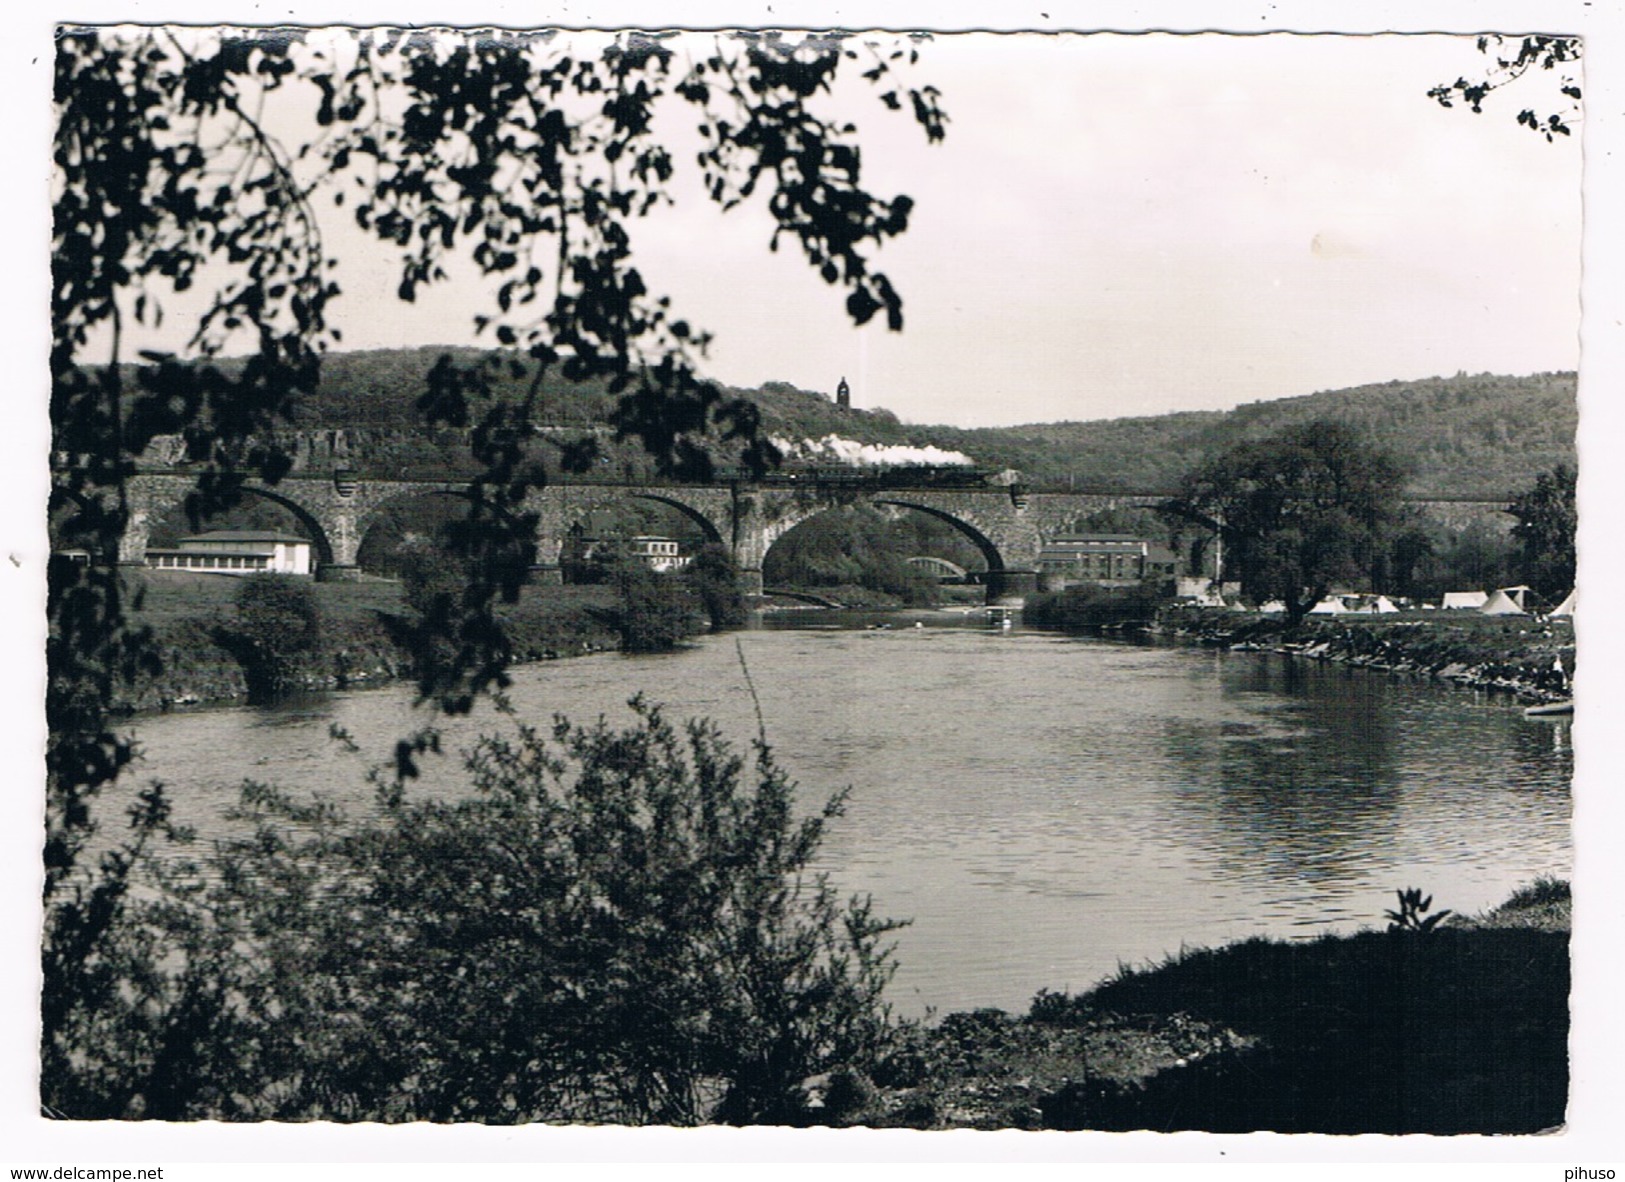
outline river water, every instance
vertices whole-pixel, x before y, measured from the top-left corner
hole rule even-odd
[[[748,667],[768,737],[808,809],[850,784],[847,814],[830,828],[820,862],[843,892],[872,893],[878,914],[913,920],[897,937],[899,968],[890,996],[902,1014],[992,1006],[1022,1010],[1040,988],[1081,990],[1125,965],[1257,933],[1292,938],[1380,923],[1397,887],[1419,886],[1456,911],[1484,910],[1539,874],[1569,874],[1571,750],[1567,720],[1526,719],[1508,698],[1267,654],[1144,645],[961,625],[957,627],[781,628],[704,639],[681,653],[643,658],[608,654],[518,669],[511,697],[521,717],[629,720],[625,700],[640,690],[677,717],[712,716],[743,748],[758,726],[743,667]],[[246,776],[366,809],[371,798],[364,771],[422,718],[404,687],[332,695],[271,709],[230,708],[143,718],[138,724],[147,775],[169,783],[181,817],[208,838],[230,830],[224,814]],[[488,711],[444,726],[452,751],[502,722]],[[454,765],[430,770],[424,792],[460,792]],[[336,723],[362,746],[345,752],[328,735]]]

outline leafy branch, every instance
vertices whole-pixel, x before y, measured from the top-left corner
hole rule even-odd
[[[1480,36],[1477,41],[1478,52],[1492,56],[1493,64],[1483,76],[1472,80],[1460,76],[1454,83],[1435,86],[1427,94],[1445,108],[1452,108],[1459,97],[1474,113],[1482,113],[1482,104],[1489,95],[1521,79],[1531,70],[1558,71],[1558,92],[1570,102],[1564,110],[1539,116],[1533,108],[1525,108],[1518,113],[1517,122],[1553,142],[1556,135],[1569,136],[1579,117],[1582,92],[1571,68],[1581,60],[1583,43],[1578,37],[1543,35],[1526,36],[1517,40],[1516,52],[1507,53],[1502,50],[1510,39],[1500,34]]]

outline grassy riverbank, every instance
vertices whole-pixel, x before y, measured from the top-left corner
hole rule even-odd
[[[128,576],[129,588],[140,595],[132,621],[151,628],[162,666],[161,672],[143,678],[120,708],[139,711],[241,699],[248,690],[241,664],[215,638],[232,621],[237,582],[225,577],[177,572],[135,572]],[[295,682],[311,690],[377,684],[412,675],[410,656],[393,641],[387,621],[405,611],[399,583],[381,580],[341,583],[311,583],[321,614],[320,641],[297,661]],[[502,610],[518,661],[535,661],[615,648],[619,640],[605,621],[614,604],[613,592],[605,587],[536,586],[526,586],[518,603]]]
[[[1223,947],[1185,951],[1160,966],[1130,969],[1078,995],[1040,993],[1025,1016],[990,1009],[949,1015],[936,1025],[913,1028],[872,1078],[832,1078],[826,1103],[832,1123],[900,1127],[1251,1131],[1351,1133],[1531,1133],[1562,1124],[1567,1100],[1569,890],[1565,882],[1542,880],[1483,917],[1453,917],[1430,933],[1367,931],[1300,942],[1253,939]]]

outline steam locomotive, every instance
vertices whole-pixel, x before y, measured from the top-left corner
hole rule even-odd
[[[735,467],[719,468],[716,474],[718,481],[752,483],[775,487],[794,487],[872,489],[958,489],[995,487],[1016,483],[1019,479],[1016,474],[988,468],[963,465],[841,465],[805,463],[791,460],[757,479],[744,469]]]

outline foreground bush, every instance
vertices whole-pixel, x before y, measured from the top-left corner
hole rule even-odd
[[[110,971],[126,974],[125,1004],[74,1015],[56,1074],[42,1081],[45,1102],[65,1117],[272,1119],[797,1123],[807,1120],[809,1078],[873,1059],[892,1031],[882,992],[891,972],[888,930],[860,900],[844,904],[808,868],[841,797],[808,819],[793,816],[793,788],[762,747],[749,768],[706,723],[679,732],[657,709],[635,700],[636,724],[625,731],[557,722],[549,735],[521,726],[512,737],[482,739],[466,760],[477,794],[463,802],[416,802],[386,783],[376,820],[350,823],[323,806],[300,806],[261,786],[245,793],[254,832],[222,849],[207,873],[173,874],[161,898],[132,906]]]

